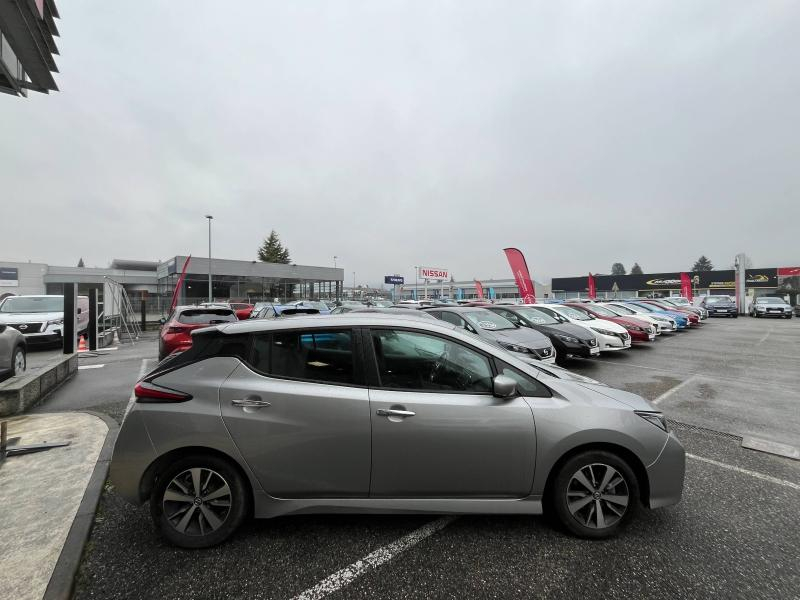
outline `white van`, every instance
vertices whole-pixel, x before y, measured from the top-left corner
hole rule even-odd
[[[0,304],[0,324],[5,324],[16,329],[22,333],[29,344],[62,342],[64,317],[63,307],[64,301],[63,295],[23,295],[6,297]],[[87,331],[89,318],[89,300],[87,296],[78,296],[77,305],[77,330],[79,334]]]

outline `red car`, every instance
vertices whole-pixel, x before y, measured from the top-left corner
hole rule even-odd
[[[700,318],[696,313],[690,310],[659,302],[649,298],[641,298],[636,300],[638,301],[650,304],[662,310],[682,313],[686,315],[690,325],[695,325],[699,324]]]
[[[231,308],[217,307],[177,306],[166,319],[162,319],[162,324],[159,336],[159,361],[175,351],[183,351],[192,346],[191,332],[196,329],[206,327],[210,325],[228,322],[235,322],[238,318]]]
[[[618,324],[625,328],[630,334],[632,342],[647,342],[655,340],[655,328],[649,323],[634,317],[620,316],[604,307],[594,303],[572,302],[568,302],[563,304],[569,306],[575,309],[583,312],[597,319],[607,320]]]
[[[231,302],[230,307],[234,310],[236,315],[239,320],[249,319],[252,313],[254,308],[254,304],[244,303],[239,303]]]

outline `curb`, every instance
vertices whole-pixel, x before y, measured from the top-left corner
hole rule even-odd
[[[116,421],[107,415],[91,411],[75,411],[93,415],[103,420],[108,427],[108,432],[89,481],[43,596],[43,600],[69,600],[72,595],[76,575],[83,555],[83,551],[92,530],[96,511],[108,473],[114,446],[120,426]]]

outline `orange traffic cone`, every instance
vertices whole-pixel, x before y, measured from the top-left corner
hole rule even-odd
[[[85,335],[81,335],[79,339],[78,353],[85,352],[89,351],[88,350],[86,342],[86,338]]]

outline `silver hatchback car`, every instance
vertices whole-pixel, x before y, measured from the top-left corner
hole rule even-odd
[[[110,475],[119,494],[133,503],[149,502],[154,524],[170,542],[185,547],[207,547],[225,540],[250,515],[265,518],[298,513],[437,513],[538,514],[551,509],[566,529],[579,536],[597,539],[613,535],[632,518],[641,504],[655,509],[680,501],[686,454],[660,412],[639,396],[582,377],[558,376],[558,370],[539,370],[510,352],[444,322],[379,313],[350,313],[342,316],[243,321],[194,331],[192,348],[169,357],[135,386],[136,401],[120,429]]]

